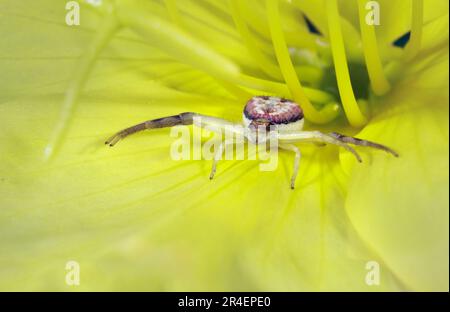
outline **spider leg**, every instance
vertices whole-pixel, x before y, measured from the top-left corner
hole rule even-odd
[[[223,153],[224,147],[224,146],[223,142],[221,142],[218,149],[215,153],[214,155],[212,168],[210,174],[209,179],[212,180],[215,174],[218,161],[221,159]]]
[[[292,144],[280,144],[279,147],[283,149],[291,151],[295,153],[294,165],[293,169],[293,173],[291,179],[291,189],[294,189],[295,185],[295,181],[298,173],[301,156],[301,154],[299,148]]]
[[[396,157],[399,157],[398,153],[386,146],[370,141],[344,135],[339,133],[333,132],[329,134],[329,135],[337,139],[342,142],[360,146],[365,146],[374,148],[379,149],[391,154]]]
[[[305,142],[309,142],[313,143],[317,142],[321,143],[332,144],[342,147],[353,154],[358,161],[358,162],[362,162],[360,155],[350,146],[346,143],[341,141],[334,137],[320,132],[321,131],[292,131],[294,132],[279,133],[278,136],[280,143],[288,143]]]
[[[201,123],[200,126],[210,126],[214,129],[221,129],[227,127],[233,126],[235,124],[228,121],[220,118],[199,114],[191,112],[186,112],[180,114],[146,121],[133,126],[129,127],[118,132],[108,139],[105,143],[110,145],[111,147],[121,140],[130,135],[144,130],[171,127],[179,125],[190,125],[194,123],[194,118],[198,117]]]
[[[217,164],[222,157],[223,152],[229,145],[233,145],[235,141],[234,142],[234,137],[233,135],[233,139],[229,138],[225,138],[225,142],[220,142],[219,149],[214,153],[213,164],[211,169],[211,173],[209,175],[209,179],[211,180],[213,179],[216,172]],[[248,133],[243,127],[239,126],[235,127],[226,127],[226,131],[232,131],[234,135],[237,135],[236,139],[238,139],[240,135],[241,137],[248,140],[248,136],[247,138]],[[236,155],[238,152],[238,146],[239,142],[240,141],[236,142]]]

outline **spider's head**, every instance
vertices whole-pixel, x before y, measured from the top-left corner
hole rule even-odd
[[[270,129],[271,123],[269,120],[262,118],[258,118],[260,119],[251,120],[249,124],[248,125],[248,129],[250,130],[250,134],[249,138],[255,143],[266,141],[266,137],[267,133],[272,129]]]
[[[259,131],[263,130],[265,131],[269,131],[270,129],[271,122],[269,120],[262,118],[258,118],[260,119],[251,120],[249,124],[248,123],[248,128],[252,131]]]

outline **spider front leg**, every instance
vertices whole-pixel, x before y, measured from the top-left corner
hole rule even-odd
[[[358,161],[358,162],[362,162],[360,155],[350,146],[346,143],[339,140],[333,136],[322,133],[319,131],[293,131],[291,132],[279,133],[278,138],[281,144],[288,143],[306,142],[317,143],[333,144],[344,148],[348,151],[352,153]]]
[[[111,147],[121,140],[130,135],[144,130],[176,126],[177,125],[187,125],[192,124],[194,113],[180,113],[182,114],[171,116],[165,117],[157,119],[149,120],[127,128],[120,131],[115,134],[106,141],[105,144],[109,144]]]
[[[192,125],[197,117],[199,127],[204,127],[208,126],[209,129],[213,131],[222,131],[226,128],[229,128],[235,126],[235,124],[226,120],[219,118],[200,114],[191,112],[186,112],[179,114],[146,121],[119,131],[106,141],[105,143],[112,147],[121,140],[130,135],[144,130],[171,127],[179,125]]]
[[[291,189],[294,189],[295,185],[296,178],[298,174],[299,167],[301,156],[301,154],[299,148],[292,144],[280,144],[279,147],[286,150],[291,151],[295,153],[294,163],[292,176],[291,179]]]
[[[365,146],[374,148],[379,149],[391,154],[396,157],[399,157],[398,153],[386,146],[370,141],[344,135],[336,132],[333,132],[329,134],[329,135],[337,139],[342,142],[360,146]]]

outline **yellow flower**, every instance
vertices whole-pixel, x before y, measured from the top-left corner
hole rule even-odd
[[[123,1],[88,1],[80,7],[80,26],[67,26],[65,4],[54,0],[24,3],[10,0],[0,3],[2,44],[0,50],[1,88],[0,125],[0,290],[179,290],[369,291],[448,290],[448,1],[380,1],[380,26],[370,26],[365,23],[366,1],[281,1],[272,0],[222,1],[207,0]],[[365,161],[358,165],[349,154],[334,147],[302,146],[302,161],[295,191],[289,189],[292,155],[281,152],[279,169],[272,172],[260,172],[257,161],[221,161],[215,179],[209,182],[210,161],[173,161],[169,154],[171,139],[167,129],[138,134],[110,150],[102,142],[114,132],[142,120],[192,111],[239,121],[248,95],[271,94],[293,98],[303,106],[308,129],[339,131],[392,146],[401,154],[398,159],[373,150],[358,149]],[[73,260],[80,264],[80,286],[66,285],[66,262]],[[367,263],[379,263],[379,285],[367,284]],[[391,44],[410,30],[411,39],[404,49]]]

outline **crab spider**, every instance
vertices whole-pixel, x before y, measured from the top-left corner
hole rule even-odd
[[[113,146],[122,139],[134,133],[148,129],[171,127],[178,125],[190,125],[194,123],[194,119],[198,118],[201,127],[206,127],[210,130],[217,131],[231,130],[244,136],[249,143],[258,144],[258,131],[275,131],[275,136],[279,143],[279,148],[295,153],[293,172],[291,180],[291,188],[294,188],[296,178],[298,173],[301,155],[299,148],[294,144],[304,142],[320,144],[333,144],[346,149],[354,155],[358,162],[362,161],[358,153],[348,144],[371,147],[382,150],[398,157],[397,153],[388,147],[377,143],[348,136],[334,132],[324,133],[317,131],[303,131],[304,117],[300,106],[294,102],[283,98],[264,96],[254,96],[246,104],[243,114],[243,126],[220,118],[191,112],[187,112],[176,115],[146,121],[119,131],[104,143]],[[221,143],[214,156],[210,179],[214,177],[217,164],[223,153],[225,145],[229,143]]]

